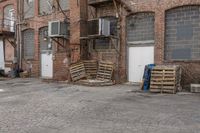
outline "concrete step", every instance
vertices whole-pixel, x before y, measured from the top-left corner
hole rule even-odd
[[[200,84],[191,84],[191,92],[194,93],[200,93]]]

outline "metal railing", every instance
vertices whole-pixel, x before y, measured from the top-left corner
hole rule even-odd
[[[0,31],[2,32],[6,31],[4,32],[15,32],[15,23],[16,25],[15,20],[8,19],[4,18],[5,19],[0,19]]]

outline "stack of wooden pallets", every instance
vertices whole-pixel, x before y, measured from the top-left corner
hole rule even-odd
[[[112,79],[114,66],[113,63],[109,62],[101,61],[98,63],[94,60],[85,60],[71,65],[70,67],[70,71],[71,77],[73,82],[75,82],[79,84],[90,86],[102,86],[113,85]]]
[[[97,61],[95,60],[84,60],[83,63],[84,64],[87,76],[88,79],[92,79],[96,78],[97,72]]]
[[[181,68],[178,66],[173,66],[167,65],[169,66],[165,66],[161,65],[163,66],[156,66],[152,71],[151,75],[150,92],[154,92],[167,93],[171,93],[175,94],[180,87],[181,75]]]
[[[113,63],[109,62],[100,61],[99,63],[98,72],[97,70],[97,75],[96,79],[101,80],[112,80],[113,68],[114,68]]]

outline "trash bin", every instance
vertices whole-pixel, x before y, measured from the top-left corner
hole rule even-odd
[[[144,82],[143,89],[144,91],[148,91],[150,87],[151,73],[152,70],[155,66],[155,64],[149,64],[145,66],[143,78]]]
[[[4,77],[5,75],[5,73],[3,69],[0,69],[0,77]]]

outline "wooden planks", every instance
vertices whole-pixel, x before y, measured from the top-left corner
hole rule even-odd
[[[181,68],[178,66],[165,66],[161,65],[163,66],[157,66],[152,70],[150,88],[150,92],[154,92],[167,93],[171,93],[175,94],[180,86],[181,76]]]
[[[113,63],[109,62],[100,61],[99,64],[98,68],[97,75],[96,79],[99,80],[111,80],[112,78],[113,71],[114,65]]]
[[[98,65],[97,66],[97,61],[95,60],[83,60],[84,68],[85,66],[86,74],[88,79],[92,79],[96,78]]]
[[[100,86],[113,85],[112,79],[113,71],[114,66],[113,63],[109,62],[101,61],[99,63],[95,60],[84,60],[81,62],[79,62],[71,65],[70,68],[70,72],[73,83],[74,82],[85,85],[92,86]],[[84,80],[82,79],[85,78]]]
[[[86,73],[85,68],[83,62],[77,62],[79,63],[72,64],[69,69],[70,69],[70,73],[71,75],[72,81],[77,81],[81,79],[86,77]]]

